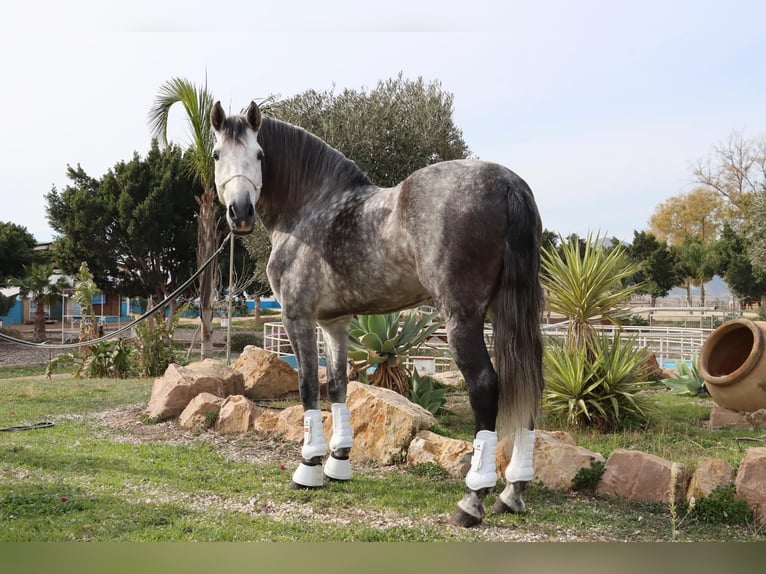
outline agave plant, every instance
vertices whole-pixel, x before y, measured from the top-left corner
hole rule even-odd
[[[349,355],[357,371],[365,374],[370,367],[376,368],[369,378],[369,384],[391,389],[405,396],[409,396],[409,386],[410,374],[403,362],[411,350],[419,346],[442,325],[434,320],[435,314],[426,314],[419,318],[415,312],[408,313],[405,320],[401,322],[402,312],[386,314],[374,315],[361,315],[352,319],[350,330]]]
[[[674,374],[669,378],[662,381],[674,394],[691,396],[696,397],[705,397],[709,396],[705,382],[699,373],[698,366],[698,357],[695,356],[689,365],[686,361],[677,361]]]
[[[439,412],[446,403],[446,399],[447,387],[435,385],[435,381],[429,377],[420,375],[415,367],[412,374],[410,396],[409,394],[410,401],[421,406],[435,415]]]
[[[585,347],[571,347],[566,344],[552,343],[545,349],[544,364],[546,383],[543,400],[546,414],[563,417],[570,428],[579,428],[588,426],[601,431],[611,431],[628,421],[645,422],[650,414],[650,402],[638,392],[654,387],[654,383],[640,380],[645,358],[643,350],[633,345],[633,341],[623,341],[617,333],[611,342],[606,336],[597,336],[592,341],[592,359]]]

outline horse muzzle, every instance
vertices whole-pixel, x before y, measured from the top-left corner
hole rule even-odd
[[[226,215],[227,221],[232,232],[236,235],[243,235],[251,233],[254,229],[256,216],[255,209],[251,201],[247,198],[239,201],[234,201],[228,205]]]

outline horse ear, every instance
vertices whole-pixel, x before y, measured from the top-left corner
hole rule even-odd
[[[226,116],[224,111],[219,101],[215,102],[211,115],[211,120],[212,126],[216,132],[222,129]]]
[[[259,108],[255,101],[251,101],[246,112],[246,117],[247,121],[250,126],[254,131],[258,131],[260,127],[261,123],[261,113]]]

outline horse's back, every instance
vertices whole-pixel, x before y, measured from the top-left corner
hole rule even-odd
[[[454,160],[431,165],[415,172],[402,182],[399,199],[399,218],[404,234],[410,238],[413,257],[421,280],[434,297],[444,302],[463,296],[486,300],[492,297],[503,265],[503,252],[510,224],[509,194],[515,193],[532,194],[525,182],[509,169],[499,164],[476,160]]]

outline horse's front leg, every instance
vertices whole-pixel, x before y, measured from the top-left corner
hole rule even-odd
[[[304,438],[301,454],[302,460],[292,477],[293,484],[298,487],[309,488],[321,487],[323,483],[322,460],[327,453],[327,445],[324,438],[321,412],[319,406],[318,358],[317,354],[315,325],[313,321],[284,315],[283,321],[297,359],[299,375],[299,391],[304,410]]]
[[[324,334],[327,354],[327,371],[328,393],[331,403],[333,430],[330,442],[330,456],[327,460],[324,469],[324,474],[331,479],[344,481],[352,479],[352,474],[349,455],[353,442],[353,434],[350,422],[350,413],[346,404],[346,396],[348,380],[348,366],[347,362],[349,317],[344,317],[331,321],[319,322]]]

